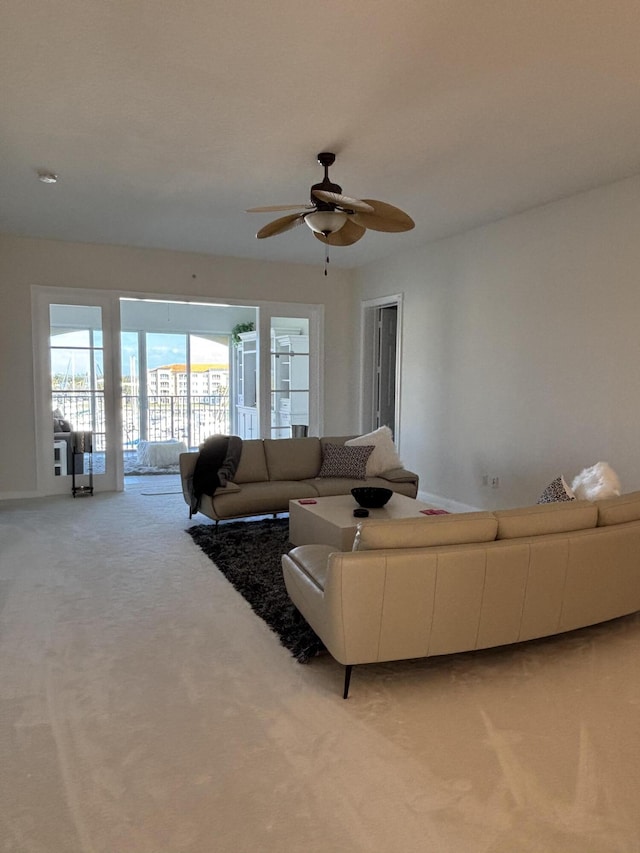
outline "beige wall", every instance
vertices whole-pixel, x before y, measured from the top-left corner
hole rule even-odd
[[[399,292],[405,294],[402,402],[402,453],[405,463],[421,475],[421,490],[477,507],[516,506],[534,502],[548,481],[562,472],[567,479],[599,460],[608,461],[620,474],[624,491],[640,488],[640,178],[633,178],[521,214],[362,269],[356,275],[358,300]],[[501,478],[497,490],[482,485],[482,475]]]
[[[36,488],[34,444],[35,439],[31,310],[31,286],[71,287],[153,294],[237,300],[319,303],[325,306],[325,429],[327,433],[340,434],[355,431],[357,424],[357,402],[349,391],[349,377],[343,366],[354,361],[355,346],[350,319],[354,313],[350,272],[334,268],[326,279],[321,265],[308,266],[267,263],[184,253],[28,239],[0,235],[0,407],[3,415],[0,419],[0,497],[33,494]]]
[[[189,254],[0,237],[0,401],[0,495],[33,493],[35,488],[34,431],[30,287],[34,285],[90,288],[229,299],[325,302],[325,432],[339,434],[356,429],[358,400],[348,385],[360,377],[357,363],[359,300],[404,292],[402,415],[402,453],[405,463],[421,475],[421,490],[472,506],[513,506],[533,502],[549,480],[561,472],[570,480],[583,467],[605,459],[619,472],[625,491],[640,488],[638,441],[640,407],[640,178],[632,178],[391,258],[352,273],[334,268],[326,280],[317,266],[281,265]],[[484,475],[501,478],[499,490],[481,485]]]

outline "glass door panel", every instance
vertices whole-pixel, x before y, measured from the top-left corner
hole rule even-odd
[[[103,474],[106,469],[106,434],[104,360],[101,307],[64,304],[49,304],[49,341],[50,395],[53,418],[54,448],[54,477],[83,477],[88,473],[90,463],[95,474]],[[77,432],[92,432],[93,459],[88,462],[81,453],[75,453],[73,435]]]
[[[294,435],[306,435],[309,427],[309,361],[310,357],[309,342],[309,318],[281,317],[271,317],[270,334],[270,412],[271,438],[285,438]]]
[[[229,434],[231,429],[229,379],[229,336],[216,335],[190,334],[188,343],[189,365],[189,405],[190,413],[189,446],[197,447],[208,437],[215,434]]]
[[[188,448],[198,447],[209,435],[230,433],[229,386],[229,336],[211,333],[170,333],[139,330],[121,332],[122,396],[122,415],[124,466],[125,473],[140,463],[150,467],[155,451],[149,449],[149,442],[181,442]]]
[[[172,439],[188,442],[187,373],[187,334],[162,334],[148,332],[146,336],[146,363],[147,391],[146,400],[141,400],[141,438],[153,442],[166,441]]]
[[[125,460],[129,457],[133,458],[140,438],[140,391],[141,387],[140,374],[139,332],[122,331],[120,335],[121,363],[122,425],[122,448]]]

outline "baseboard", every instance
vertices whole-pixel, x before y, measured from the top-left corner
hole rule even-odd
[[[431,493],[419,491],[417,497],[421,501],[446,510],[452,513],[470,512],[479,511],[478,507],[468,505]]]
[[[42,493],[35,491],[31,492],[31,491],[26,492],[22,491],[23,492],[0,492],[0,501],[21,499],[28,498],[32,498],[41,497],[44,495]]]

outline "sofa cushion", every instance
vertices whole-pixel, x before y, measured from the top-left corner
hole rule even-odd
[[[562,476],[558,476],[546,487],[538,499],[537,503],[539,504],[570,501],[575,500],[575,496],[573,492],[567,484]]]
[[[373,446],[348,447],[344,445],[325,444],[323,449],[322,464],[318,474],[318,478],[347,478],[361,480],[366,478],[367,461],[373,450]]]
[[[497,522],[493,512],[471,512],[466,513],[393,520],[372,520],[360,522],[352,550],[369,550],[411,548],[489,542],[496,538]]]
[[[384,471],[382,475],[385,481],[396,483],[417,483],[418,478],[416,474],[403,468],[397,468]]]
[[[250,440],[243,440],[240,460],[234,478],[234,482],[239,484],[268,481],[269,477],[266,462],[263,441],[260,439],[252,439]]]
[[[597,502],[598,514],[598,526],[606,526],[640,520],[640,490],[617,497],[613,497],[603,500]]]
[[[268,481],[243,484],[238,492],[223,490],[214,494],[212,501],[213,508],[217,517],[226,518],[255,515],[267,513],[287,512],[289,508],[289,501],[304,498],[316,498],[315,490],[305,482],[295,481]]]
[[[241,487],[234,482],[230,481],[225,485],[217,487],[214,493],[214,496],[217,496],[226,494],[237,493],[242,491]]]
[[[303,481],[313,487],[317,497],[345,495],[350,494],[352,489],[363,486],[363,481],[349,478],[314,478]],[[366,478],[364,485],[381,488],[391,488],[394,492],[415,498],[417,490],[415,480],[411,481],[390,482],[381,478]],[[354,509],[358,506],[354,500]]]
[[[329,555],[336,549],[323,544],[309,544],[293,548],[288,554],[289,558],[294,561],[299,568],[320,590],[324,590],[328,567]]]
[[[385,425],[372,432],[349,440],[345,442],[346,446],[373,446],[374,450],[367,461],[366,476],[377,476],[385,471],[403,467],[402,463],[397,453],[390,428]]]
[[[320,438],[321,447],[324,451],[324,447],[327,443],[334,444],[343,445],[349,440],[357,437],[353,435],[348,435],[346,436],[325,436]]]
[[[497,539],[508,539],[574,531],[596,527],[598,516],[598,510],[596,506],[587,501],[570,501],[565,502],[540,504],[528,507],[506,510],[500,510],[495,512],[498,524]]]
[[[320,468],[321,460],[320,440],[316,437],[305,437],[307,438],[264,439],[264,445],[265,455],[270,481],[287,480],[295,480],[316,477]]]

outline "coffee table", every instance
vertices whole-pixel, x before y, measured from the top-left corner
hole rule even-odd
[[[364,519],[353,517],[353,511],[358,505],[351,494],[346,495],[317,498],[315,503],[307,503],[296,500],[289,501],[289,539],[293,545],[314,544],[327,544],[341,551],[348,551],[352,549],[357,524]],[[427,504],[395,492],[383,509],[369,509],[369,519],[396,519],[412,517],[421,517],[421,510],[433,509],[433,505]]]

